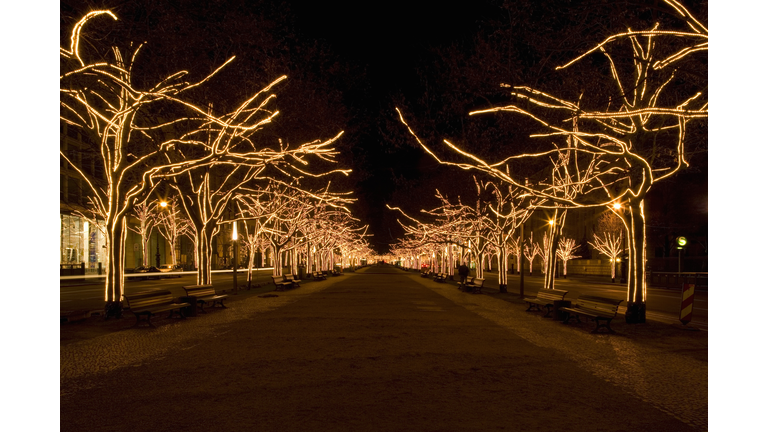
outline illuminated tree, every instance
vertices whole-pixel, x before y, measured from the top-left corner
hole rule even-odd
[[[214,145],[220,142],[232,147],[238,139],[243,148],[237,153],[229,152],[229,160],[214,163],[209,166],[187,171],[184,175],[175,177],[172,184],[184,198],[181,202],[184,209],[198,238],[198,256],[201,261],[198,270],[198,283],[202,284],[211,283],[211,259],[213,251],[213,239],[219,231],[219,226],[226,212],[230,211],[230,202],[240,191],[248,189],[251,182],[271,178],[275,176],[311,175],[295,165],[307,165],[306,156],[313,155],[325,160],[331,160],[336,153],[326,147],[339,138],[341,134],[324,142],[317,140],[299,146],[295,149],[290,149],[280,141],[276,150],[268,146],[257,148],[254,140],[249,137],[229,136],[240,128],[221,128],[216,124],[210,124],[206,129],[198,131],[203,134],[199,139]],[[260,122],[257,128],[248,132],[257,130],[270,121],[278,112],[274,112]],[[266,102],[275,96],[271,95],[259,105],[258,112],[264,112]],[[234,124],[239,124],[240,118],[235,115],[226,119]],[[248,112],[243,120],[252,122],[255,112]],[[334,172],[348,172],[343,170],[331,170],[323,174]],[[273,250],[277,259],[279,251]]]
[[[137,227],[128,226],[130,230],[140,235],[141,239],[142,262],[142,266],[147,267],[150,265],[149,260],[149,245],[152,231],[157,223],[157,215],[154,213],[160,211],[160,203],[158,202],[154,203],[156,208],[145,202],[134,205],[133,216],[138,220],[139,224]]]
[[[171,265],[177,266],[176,245],[180,236],[188,235],[191,231],[189,222],[186,218],[182,216],[182,212],[177,198],[174,197],[168,200],[164,209],[159,212],[157,227],[160,233],[170,246],[171,258]]]
[[[684,23],[685,30],[661,30],[659,24],[640,31],[630,29],[613,35],[557,69],[568,68],[595,53],[601,54],[616,90],[613,94],[589,94],[572,102],[526,86],[514,87],[511,95],[518,101],[506,106],[473,111],[470,115],[504,112],[521,114],[543,130],[530,136],[545,139],[547,149],[506,157],[492,164],[444,140],[445,145],[468,162],[452,162],[441,159],[408,128],[422,147],[441,163],[481,171],[548,201],[547,206],[555,209],[607,207],[620,203],[625,210],[621,215],[629,233],[629,262],[627,292],[627,323],[645,322],[646,281],[644,272],[646,259],[644,200],[653,185],[670,177],[688,165],[686,149],[686,132],[691,122],[709,116],[705,90],[695,81],[685,82],[680,79],[681,70],[706,76],[706,63],[696,63],[694,58],[697,53],[705,54],[708,49],[708,29],[696,19],[677,0],[664,0],[673,15]],[[509,173],[508,166],[512,161],[534,161],[543,158],[565,161],[559,165],[568,169],[567,175],[529,184]],[[571,197],[566,189],[578,191]]]
[[[522,193],[508,185],[501,187],[491,182],[480,182],[477,187],[492,193],[491,199],[487,201],[487,211],[484,216],[485,235],[489,243],[496,251],[498,267],[498,280],[501,292],[506,292],[508,267],[508,257],[513,250],[519,247],[515,238],[518,228],[529,219],[536,207],[536,203],[532,203],[529,194]]]
[[[357,229],[352,226],[354,221],[345,205],[353,202],[348,193],[335,193],[330,191],[330,182],[324,189],[317,191],[308,191],[301,188],[298,181],[290,184],[272,180],[264,189],[243,188],[243,193],[237,197],[238,206],[242,205],[245,209],[239,218],[255,221],[254,235],[258,234],[258,239],[252,239],[252,244],[263,244],[271,250],[275,260],[274,275],[282,275],[282,263],[290,263],[292,273],[298,273],[298,263],[303,262],[318,269],[327,270],[331,268],[335,256],[342,256],[345,264],[351,261],[350,255],[365,250],[362,240],[355,235]]]
[[[487,213],[486,204],[477,203],[478,207],[474,208],[462,204],[459,196],[457,204],[453,204],[438,190],[435,195],[441,203],[439,207],[429,210],[422,209],[421,213],[430,218],[431,222],[423,222],[410,216],[398,207],[386,207],[398,211],[411,222],[406,224],[398,220],[410,240],[398,248],[410,250],[415,268],[421,264],[423,255],[429,261],[433,272],[436,272],[439,264],[441,273],[446,273],[450,278],[454,275],[455,260],[466,261],[470,261],[469,255],[479,256],[478,263],[482,257],[487,245],[486,237],[478,238],[478,228],[483,226],[486,221],[478,220],[478,208]],[[476,271],[477,277],[481,277],[483,269],[481,264]]]
[[[609,257],[611,265],[611,274],[612,282],[615,282],[616,272],[616,264],[619,260],[619,258],[623,252],[623,237],[625,228],[620,217],[610,212],[605,212],[598,220],[596,232],[594,234],[594,243],[588,243],[593,246],[597,251]]]
[[[541,240],[541,245],[538,250],[539,250],[539,254],[542,260],[542,264],[540,270],[543,275],[546,275],[549,267],[550,258],[551,244],[551,237],[548,233],[544,233]]]
[[[304,194],[304,201],[307,207],[306,217],[300,222],[298,230],[300,242],[300,252],[308,266],[314,266],[318,271],[322,266],[320,261],[323,255],[327,255],[328,251],[339,238],[327,232],[338,220],[343,224],[350,223],[349,211],[346,205],[352,203],[353,199],[349,198],[350,193],[337,193],[331,192],[331,186],[329,182],[324,189]],[[355,247],[351,247],[350,251],[358,249]]]
[[[261,223],[257,220],[251,224],[246,222],[244,225],[244,237],[242,238],[242,242],[248,255],[247,256],[247,288],[250,289],[252,285],[253,278],[252,273],[257,255],[263,256],[263,254],[267,246],[266,240],[263,235]],[[259,267],[261,267],[263,263],[259,262]]]
[[[510,236],[509,241],[509,250],[511,254],[515,256],[516,262],[516,267],[518,274],[522,272],[523,246],[524,241],[521,240],[520,237]]]
[[[356,220],[348,212],[342,211],[330,211],[314,222],[316,223],[312,243],[317,250],[317,258],[323,271],[327,271],[332,270],[336,262],[336,258],[341,256],[341,247],[356,232],[362,229],[356,226]]]
[[[530,234],[530,239],[526,241],[523,247],[523,254],[527,260],[529,265],[529,275],[532,275],[534,262],[537,256],[542,255],[542,251],[540,246],[533,239],[533,233]]]
[[[567,262],[580,256],[573,254],[578,248],[575,239],[569,238],[560,238],[558,244],[557,253],[557,257],[562,261],[563,265],[563,274],[564,278],[567,277]]]
[[[97,188],[81,168],[60,151],[60,155],[75,168],[92,191],[96,202],[105,215],[108,262],[105,289],[107,317],[121,315],[124,278],[124,256],[127,231],[126,218],[135,204],[146,200],[153,189],[163,180],[173,182],[185,177],[189,179],[192,193],[182,193],[184,207],[195,228],[199,247],[198,283],[210,283],[210,244],[215,227],[214,216],[220,216],[220,207],[228,201],[233,186],[224,180],[226,190],[212,185],[208,172],[213,168],[225,167],[243,177],[255,175],[267,165],[285,162],[289,171],[296,168],[283,160],[290,157],[293,163],[306,164],[305,156],[314,155],[330,161],[335,153],[327,147],[337,138],[324,142],[312,142],[291,150],[286,146],[256,148],[250,137],[273,119],[278,111],[267,111],[266,106],[275,96],[266,94],[286,77],[281,77],[248,98],[232,111],[224,114],[214,114],[210,106],[203,108],[194,104],[192,94],[235,58],[233,57],[202,79],[192,83],[185,81],[187,71],[179,71],[139,89],[135,83],[139,82],[133,71],[142,45],[132,46],[128,56],[117,46],[111,48],[111,57],[101,58],[101,49],[86,50],[80,39],[84,26],[95,20],[118,19],[112,11],[92,11],[75,24],[68,47],[60,47],[60,99],[62,120],[73,126],[79,126],[98,138],[106,181],[106,189]],[[202,209],[190,208],[196,203]]]
[[[283,248],[290,243],[298,225],[293,223],[293,228],[289,230],[286,226],[291,222],[292,213],[290,209],[292,202],[283,195],[281,191],[276,190],[276,185],[271,184],[259,195],[245,195],[241,198],[248,209],[246,217],[255,217],[259,232],[269,246],[275,263],[273,267],[273,276],[282,276],[282,265],[281,260]]]
[[[198,254],[199,250],[200,250],[198,245],[199,241],[197,236],[197,232],[191,228],[191,223],[185,231],[184,234],[192,242],[192,246],[194,261],[194,268],[197,270],[199,267],[199,262],[200,262]]]
[[[97,201],[90,197],[87,199],[88,203],[86,206],[89,210],[89,214],[84,213],[78,210],[76,210],[73,212],[88,222],[93,226],[96,227],[101,234],[106,237],[106,228],[103,222],[106,218],[104,211],[98,207]]]
[[[410,220],[412,224],[401,224],[407,235],[413,238],[418,246],[427,247],[429,257],[433,257],[433,271],[436,271],[436,263],[440,263],[440,272],[445,274],[447,266],[451,275],[453,268],[453,249],[455,245],[477,257],[476,277],[483,278],[486,265],[491,268],[493,256],[497,257],[500,292],[506,292],[508,269],[507,265],[513,238],[517,228],[529,218],[535,208],[531,200],[530,194],[520,194],[513,188],[506,186],[501,187],[491,182],[478,181],[475,177],[475,189],[476,197],[474,206],[463,205],[459,196],[457,204],[453,204],[437,190],[436,197],[442,202],[441,206],[431,210],[421,210],[422,213],[433,217],[433,222],[426,223],[409,216],[400,208],[389,208],[399,211]],[[462,251],[461,260],[465,259]]]

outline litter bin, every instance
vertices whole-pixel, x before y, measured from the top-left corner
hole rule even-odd
[[[553,301],[553,312],[552,316],[554,320],[558,320],[562,321],[565,320],[566,312],[558,310],[562,307],[571,307],[571,301],[563,300],[555,301]]]
[[[303,280],[305,279],[305,267],[303,266],[298,266],[298,279]]]
[[[180,302],[184,303],[188,303],[191,305],[182,309],[184,316],[188,317],[192,317],[197,316],[197,298],[194,296],[184,296],[179,298]]]

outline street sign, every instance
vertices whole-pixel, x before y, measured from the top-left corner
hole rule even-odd
[[[691,321],[693,309],[694,296],[695,284],[683,284],[681,304],[680,320],[685,326]]]

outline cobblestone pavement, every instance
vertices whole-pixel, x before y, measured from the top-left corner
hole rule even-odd
[[[123,329],[60,345],[61,423],[62,431],[223,430],[233,431],[386,430],[512,430],[699,431],[707,429],[707,332],[689,332],[661,323],[627,325],[620,316],[613,325],[617,335],[591,335],[592,324],[568,325],[525,311],[523,303],[509,294],[470,295],[458,291],[452,283],[440,284],[393,268],[375,266],[325,281],[308,283],[273,297],[250,296],[231,303],[228,308],[178,321],[163,320],[156,329],[143,327]]]

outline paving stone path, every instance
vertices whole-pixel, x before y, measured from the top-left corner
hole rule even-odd
[[[269,298],[250,297],[227,308],[158,327],[125,330],[61,346],[61,431],[139,431],[150,430],[221,431],[481,431],[498,430],[698,431],[707,430],[707,364],[680,351],[658,350],[636,342],[626,335],[592,335],[588,326],[569,326],[525,312],[523,305],[488,296],[460,293],[453,284],[439,284],[391,267],[374,266],[322,282],[313,282]]]

